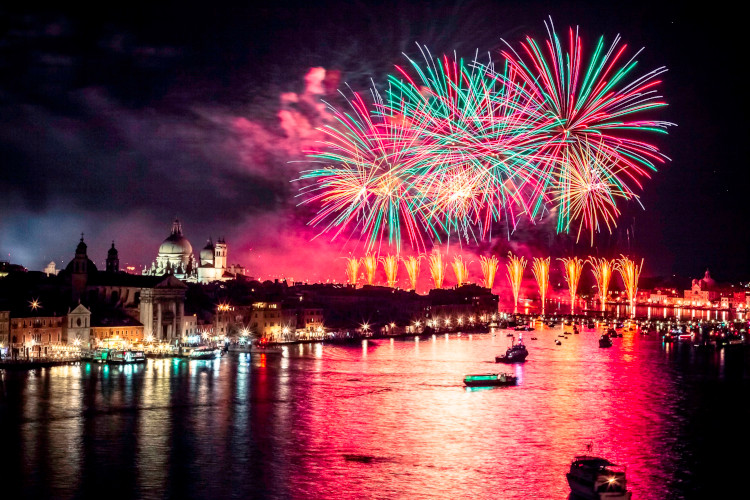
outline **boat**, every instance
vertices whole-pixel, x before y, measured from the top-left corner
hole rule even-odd
[[[612,343],[609,334],[606,333],[602,335],[601,336],[599,340],[599,347],[602,348],[607,348],[612,347]]]
[[[196,360],[215,359],[221,357],[221,352],[219,348],[208,346],[201,346],[193,349],[189,352],[187,357],[191,360]]]
[[[464,376],[464,384],[468,387],[480,387],[516,385],[518,378],[514,375],[506,373],[487,373],[485,374],[472,374]]]
[[[498,356],[497,355],[495,359],[496,363],[511,363],[524,362],[528,355],[528,351],[523,343],[522,338],[519,338],[519,343],[514,343],[512,338],[512,343],[510,347],[506,351],[505,355]]]
[[[562,344],[560,340],[556,339],[555,341],[555,345],[560,345]]]
[[[603,458],[586,455],[576,456],[570,467],[570,471],[566,475],[571,492],[579,498],[594,500],[602,500],[617,499],[630,500],[632,495],[627,489],[626,475],[625,470]]]
[[[105,362],[111,364],[122,364],[141,363],[146,362],[145,352],[138,350],[107,349],[106,358],[103,358],[101,362]]]

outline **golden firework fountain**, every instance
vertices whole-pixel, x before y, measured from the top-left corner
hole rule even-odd
[[[378,260],[377,256],[368,252],[364,258],[363,256],[362,263],[365,267],[366,277],[368,285],[373,285],[375,273],[377,269]]]
[[[524,270],[526,266],[526,258],[522,256],[515,256],[509,251],[508,256],[509,261],[506,266],[507,268],[507,276],[510,283],[513,294],[514,302],[514,312],[517,312],[517,307],[523,275]]]
[[[425,256],[421,254],[417,256],[411,256],[403,260],[405,266],[408,274],[411,285],[412,290],[416,291],[418,278],[420,271],[420,265],[421,261]]]
[[[356,286],[358,278],[358,274],[360,265],[360,261],[358,258],[350,257],[346,259],[347,263],[346,268],[346,272],[349,284],[355,286]]]
[[[483,277],[483,281],[484,287],[491,290],[494,285],[495,278],[499,263],[498,259],[494,256],[488,257],[480,256],[480,263],[482,271]]]
[[[623,255],[617,260],[615,267],[622,277],[631,308],[631,315],[635,317],[635,302],[637,294],[639,277],[643,266],[643,258],[639,266],[634,261]]]
[[[462,256],[458,255],[453,260],[452,267],[456,278],[457,286],[459,287],[468,282],[468,276],[469,276],[467,263],[464,261]]]
[[[615,265],[615,261],[596,257],[590,257],[587,261],[592,267],[592,271],[596,281],[600,299],[602,311],[605,311],[606,303],[610,281]]]
[[[574,314],[575,308],[575,301],[579,282],[582,272],[584,261],[577,257],[573,257],[569,258],[565,258],[557,259],[563,262],[565,270],[565,279],[568,285],[571,302],[571,314]]]
[[[545,313],[546,296],[549,286],[549,278],[550,256],[545,259],[534,257],[532,265],[532,271],[538,286],[541,300],[541,310],[543,316]]]
[[[429,258],[430,267],[430,271],[433,282],[435,289],[441,289],[442,287],[445,275],[445,272],[447,265],[443,264],[442,257],[439,251],[435,251]]]
[[[399,258],[397,255],[388,255],[385,257],[380,258],[380,262],[384,265],[383,266],[387,281],[387,285],[392,288],[395,288],[397,281],[398,268]]]

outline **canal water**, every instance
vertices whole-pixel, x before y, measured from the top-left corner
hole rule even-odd
[[[24,372],[0,372],[0,498],[87,498],[456,499],[566,499],[570,493],[564,476],[573,457],[592,443],[593,452],[625,466],[633,499],[727,498],[731,491],[745,498],[749,443],[750,358],[747,348],[735,346],[716,352],[702,352],[686,344],[663,345],[656,337],[629,332],[609,349],[598,349],[599,332],[588,329],[554,343],[562,328],[525,333],[530,355],[526,364],[506,366],[490,362],[511,343],[507,331],[376,341],[376,345],[291,345],[278,357],[230,355],[215,361],[149,360],[146,365],[121,367],[86,364]],[[520,378],[517,386],[468,391],[461,382],[465,373],[512,371]]]

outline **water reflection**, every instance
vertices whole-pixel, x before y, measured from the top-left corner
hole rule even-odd
[[[749,412],[733,393],[748,395],[748,353],[742,348],[703,352],[683,343],[669,344],[629,331],[610,349],[598,349],[596,330],[585,330],[554,346],[560,327],[533,332],[538,340],[525,340],[531,353],[527,363],[508,366],[490,362],[511,341],[501,329],[489,334],[429,336],[429,347],[415,337],[351,346],[294,346],[278,357],[243,354],[208,361],[150,360],[146,365],[125,367],[93,365],[1,374],[0,427],[6,430],[0,469],[11,476],[20,496],[46,498],[100,497],[104,491],[130,498],[532,498],[567,498],[568,490],[564,475],[573,456],[592,440],[598,453],[628,466],[628,479],[637,499],[687,498],[715,487],[715,457],[748,440],[744,433],[706,442],[705,422],[746,421]],[[518,386],[467,390],[461,383],[464,374],[511,370],[518,378]]]

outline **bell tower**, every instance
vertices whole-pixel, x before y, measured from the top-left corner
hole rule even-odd
[[[71,275],[71,283],[73,300],[80,300],[81,297],[86,288],[88,275],[88,266],[89,260],[87,254],[87,246],[84,241],[82,232],[79,244],[77,246],[75,256],[73,262],[73,267]]]
[[[219,238],[215,246],[214,257],[214,267],[216,270],[216,277],[220,279],[227,267],[227,246],[225,242],[224,238]]]
[[[106,272],[111,273],[115,273],[119,272],[119,261],[118,252],[115,246],[113,240],[112,246],[109,250],[107,255],[106,266]]]

